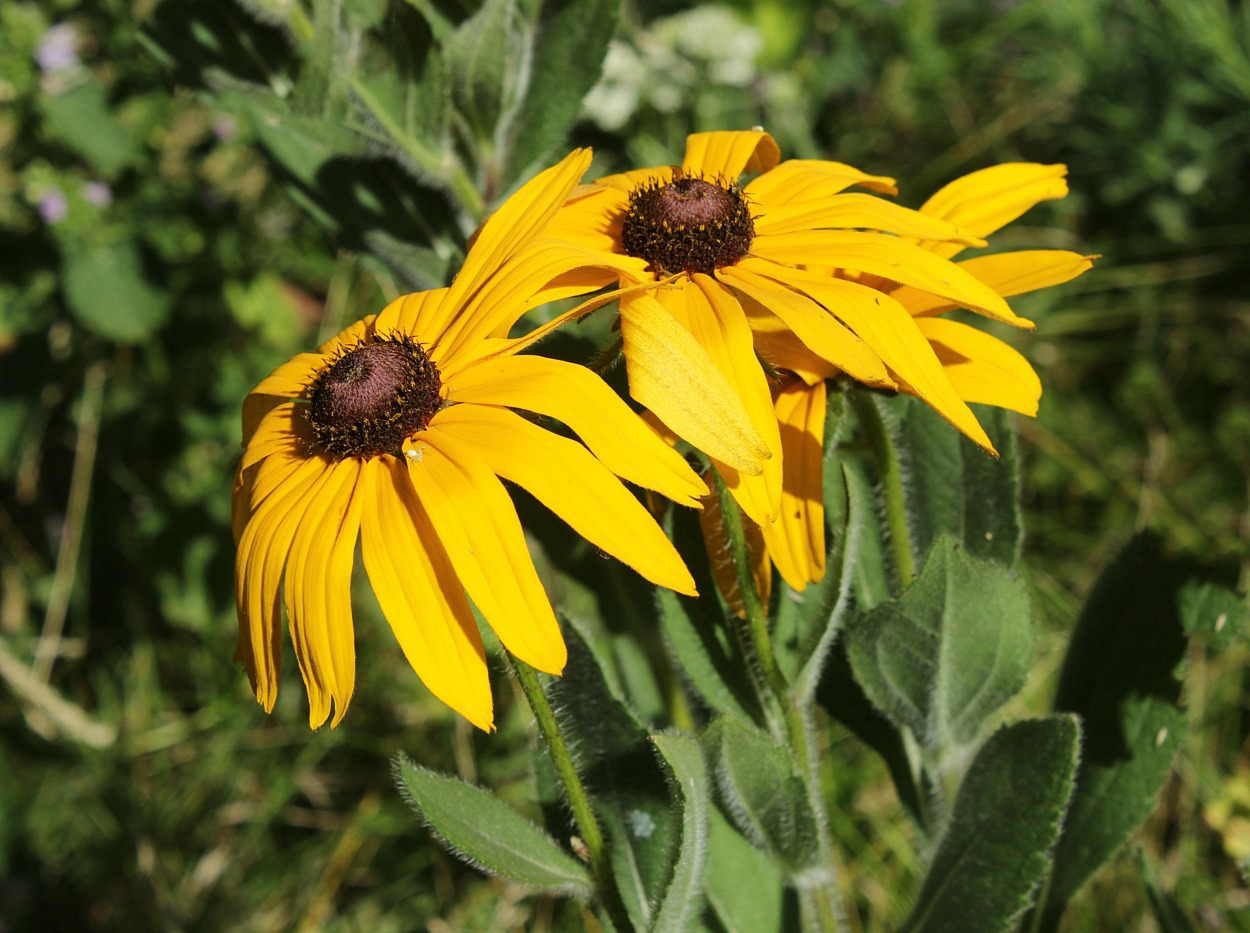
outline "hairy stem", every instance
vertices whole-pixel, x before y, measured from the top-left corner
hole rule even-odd
[[[915,579],[915,568],[911,545],[911,537],[907,519],[900,464],[896,449],[883,421],[880,411],[871,394],[853,389],[848,394],[860,423],[868,435],[877,463],[883,494],[891,547],[900,587],[905,588]]]

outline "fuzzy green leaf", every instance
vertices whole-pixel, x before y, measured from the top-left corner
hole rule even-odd
[[[394,761],[394,774],[400,790],[422,821],[454,852],[467,862],[491,874],[498,875],[530,888],[584,897],[589,895],[591,886],[589,874],[579,862],[561,849],[541,830],[485,790],[416,765],[401,753]]]
[[[978,739],[990,717],[1024,686],[1035,647],[1024,583],[1004,567],[973,558],[951,538],[939,538],[917,580],[898,598],[848,622],[848,654],[855,677],[873,703],[898,725],[907,727],[926,750],[946,757]]]
[[[977,416],[1000,452],[997,460],[967,438],[918,399],[905,395],[880,406],[898,414],[886,419],[896,444],[903,476],[912,549],[918,565],[941,535],[952,535],[973,556],[1011,566],[1018,558],[1022,539],[1016,435],[1008,412],[1002,409],[978,406]]]
[[[694,737],[677,734],[659,734],[651,738],[672,775],[672,787],[681,817],[681,833],[669,883],[649,928],[656,933],[682,933],[688,929],[692,918],[698,914],[703,901],[703,879],[707,857],[711,796],[707,770],[699,743]]]
[[[508,155],[506,178],[510,181],[528,172],[541,160],[551,160],[553,150],[563,142],[569,129],[579,115],[583,99],[599,78],[610,41],[615,31],[620,7],[619,0],[549,0],[541,5],[541,17],[536,25],[532,46],[532,69],[529,81],[511,130],[512,141]]]
[[[1028,908],[1033,892],[1045,873],[1072,789],[1079,748],[1079,730],[1075,717],[1059,716],[1015,723],[996,732],[979,751],[961,784],[948,825],[940,841],[905,929],[914,933],[996,933],[1010,929],[1013,920]]]
[[[734,829],[718,809],[714,808],[711,817],[708,864],[706,885],[708,901],[721,925],[727,933],[782,933],[785,877],[774,859],[751,843]]]
[[[514,0],[486,0],[479,10],[460,25],[444,45],[444,53],[453,105],[468,125],[471,143],[488,146],[496,137],[497,129],[506,112],[515,105],[524,71],[525,24],[518,14]]]
[[[1040,929],[1055,930],[1067,902],[1106,859],[1110,859],[1151,810],[1186,731],[1187,720],[1179,705],[1181,685],[1176,674],[1187,647],[1181,612],[1182,595],[1197,569],[1183,561],[1164,556],[1157,538],[1145,534],[1135,537],[1102,573],[1078,619],[1061,674],[1054,708],[1081,716],[1085,740],[1076,793],[1055,858],[1055,865]]]
[[[772,853],[796,873],[810,867],[819,859],[815,821],[802,780],[795,772],[787,750],[776,745],[766,733],[723,716],[712,724],[705,737],[722,803],[739,828],[751,841]]]

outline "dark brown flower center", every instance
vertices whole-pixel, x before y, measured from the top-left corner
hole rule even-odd
[[[716,269],[736,263],[747,254],[754,236],[754,227],[745,196],[735,184],[723,185],[698,178],[680,177],[668,183],[652,182],[632,191],[622,231],[623,245],[627,255],[647,259],[650,270],[660,275],[671,275],[679,272],[712,274]]]
[[[312,385],[307,415],[312,428],[316,450],[338,461],[351,456],[374,457],[384,453],[400,456],[404,440],[426,427],[441,405],[441,375],[422,347],[409,336],[374,337],[349,350],[318,374]]]

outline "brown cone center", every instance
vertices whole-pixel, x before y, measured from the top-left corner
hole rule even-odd
[[[629,207],[622,227],[622,241],[626,254],[647,260],[650,270],[660,275],[671,275],[680,272],[713,274],[716,269],[736,263],[748,253],[754,234],[753,223],[745,197],[736,184],[723,185],[700,178],[679,177],[666,184],[650,183],[631,191]]]

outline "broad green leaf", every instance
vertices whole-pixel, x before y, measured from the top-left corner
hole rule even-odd
[[[772,857],[755,846],[735,830],[717,808],[712,808],[706,886],[707,899],[725,933],[782,933],[785,876]]]
[[[843,471],[848,503],[848,556],[854,555],[847,567],[856,605],[862,610],[867,610],[890,599],[892,592],[889,562],[886,556],[885,531],[881,522],[879,505],[874,483],[866,466],[860,457],[848,456],[843,461]]]
[[[1181,613],[1182,596],[1196,572],[1188,563],[1165,556],[1156,537],[1144,533],[1135,537],[1102,573],[1077,621],[1059,681],[1054,708],[1081,716],[1084,742],[1076,792],[1055,857],[1055,865],[1040,929],[1055,930],[1067,902],[1104,862],[1110,859],[1151,810],[1186,731],[1187,719],[1179,704],[1181,685],[1176,673],[1185,654],[1186,642]]]
[[[793,872],[800,872],[819,862],[819,845],[815,820],[803,782],[795,770],[788,750],[779,746],[763,731],[743,725],[727,717],[720,717],[708,730],[705,737],[723,807],[731,815],[738,827],[751,841],[772,853]]]
[[[1191,636],[1200,633],[1208,637],[1213,648],[1220,650],[1228,647],[1245,629],[1248,606],[1245,598],[1237,595],[1232,589],[1211,580],[1190,580],[1183,586],[1180,596],[1181,619],[1185,630]],[[1235,582],[1236,578],[1234,569],[1231,582]]]
[[[117,342],[136,343],[147,339],[164,323],[169,307],[168,296],[149,282],[144,273],[139,253],[134,241],[126,241],[112,246],[67,250],[63,258],[63,286],[70,309],[82,324],[98,335]]]
[[[676,734],[658,734],[651,738],[671,773],[673,795],[681,816],[681,831],[671,877],[649,928],[656,933],[683,933],[690,928],[692,918],[698,915],[703,901],[703,882],[708,850],[711,794],[706,766],[698,740],[691,736]]]
[[[1005,567],[973,558],[952,539],[939,538],[917,580],[901,596],[847,622],[847,650],[854,675],[872,702],[898,725],[909,729],[924,749],[941,761],[956,754],[960,747],[975,742],[994,713],[1023,687],[1033,657],[1034,643],[1027,592],[1023,582]]]
[[[506,183],[533,169],[537,161],[555,161],[554,150],[563,143],[569,129],[579,115],[583,99],[599,78],[610,41],[615,31],[620,7],[619,0],[548,0],[540,5],[541,15],[533,35],[530,76],[519,110],[511,124],[511,143],[507,157]]]
[[[612,866],[626,908],[636,927],[648,928],[671,878],[681,833],[681,817],[673,812],[666,779],[645,730],[633,712],[612,691],[596,657],[577,625],[571,622],[563,627],[570,656],[563,676],[550,684],[549,692],[562,728],[577,758],[577,766],[608,839]]]
[[[656,588],[656,601],[665,636],[686,681],[703,703],[713,711],[730,715],[745,723],[760,722],[762,717],[756,695],[751,685],[747,666],[730,631],[731,621],[727,619],[710,571],[706,548],[695,516],[687,510],[676,510],[672,522],[672,534],[675,545],[684,556],[702,596],[695,598],[682,596],[664,588]]]
[[[1011,566],[1018,559],[1022,540],[1016,434],[1008,411],[979,405],[976,415],[1000,452],[996,460],[964,436],[919,399],[904,395],[888,402],[877,398],[880,407],[898,415],[885,419],[898,451],[903,479],[913,553],[918,566],[941,534],[958,539],[972,556]]]
[[[113,175],[131,163],[137,156],[138,150],[125,128],[109,107],[104,87],[93,78],[56,95],[46,94],[42,98],[45,126],[102,174]]]
[[[1014,919],[1027,909],[1049,863],[1048,854],[1055,843],[1072,790],[1079,749],[1079,730],[1075,717],[1058,716],[1015,723],[996,732],[977,753],[960,786],[948,825],[940,840],[912,913],[904,928],[912,933],[994,933],[1010,929]]]
[[[582,864],[561,849],[541,830],[485,790],[418,766],[401,754],[394,761],[394,772],[400,790],[421,819],[452,851],[474,866],[530,888],[587,897],[591,889],[590,877]]]
[[[496,137],[500,122],[519,97],[526,63],[527,27],[519,15],[514,0],[486,0],[479,10],[459,26],[443,47],[452,102],[468,126],[471,144],[476,148],[488,146]],[[565,41],[574,41],[570,36]]]

